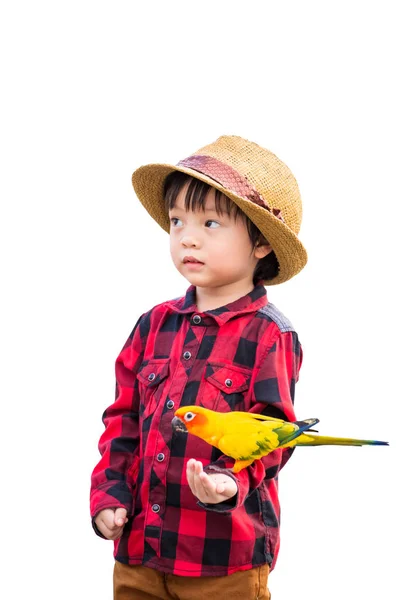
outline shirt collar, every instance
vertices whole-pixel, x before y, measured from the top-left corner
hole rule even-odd
[[[268,303],[266,289],[260,280],[249,293],[232,302],[218,308],[206,311],[202,313],[198,310],[196,303],[196,287],[192,284],[187,290],[185,296],[178,298],[167,303],[173,311],[183,314],[190,314],[194,313],[212,317],[220,325],[239,315],[251,312],[255,312]]]

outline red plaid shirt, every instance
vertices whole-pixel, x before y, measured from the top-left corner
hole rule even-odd
[[[213,505],[202,504],[192,493],[186,480],[186,462],[192,457],[202,461],[206,471],[223,471],[232,466],[233,460],[197,437],[173,432],[171,421],[177,407],[196,404],[222,412],[235,410],[255,412],[295,420],[293,405],[295,387],[302,359],[301,346],[290,322],[268,301],[264,286],[260,283],[248,294],[225,306],[203,312],[198,312],[194,285],[189,287],[184,297],[160,304],[141,316],[116,360],[116,400],[103,414],[105,429],[98,446],[102,457],[92,473],[91,504],[92,519],[104,508],[126,507],[129,518],[121,538],[115,542],[114,556],[118,561],[128,564],[141,564],[168,573],[184,576],[224,575],[269,563],[273,569],[279,548],[279,530],[278,473],[293,450],[276,450],[234,476],[239,492],[231,501]]]

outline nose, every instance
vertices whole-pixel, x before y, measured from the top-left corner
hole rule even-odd
[[[186,234],[181,240],[181,242],[182,246],[187,247],[197,247],[199,246],[199,242],[192,236],[187,236]]]
[[[199,247],[200,243],[200,240],[198,235],[196,235],[196,233],[192,228],[189,232],[187,227],[185,232],[182,236],[180,241],[183,247]]]

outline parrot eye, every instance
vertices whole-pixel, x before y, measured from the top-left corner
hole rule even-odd
[[[195,414],[191,412],[187,412],[189,413],[186,413],[184,417],[185,421],[189,422],[190,421],[194,419],[195,418]]]

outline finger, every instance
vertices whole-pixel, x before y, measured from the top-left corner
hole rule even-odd
[[[103,520],[99,520],[98,524],[97,522],[96,524],[101,533],[108,539],[112,539],[115,534],[115,529],[112,529],[105,524]]]
[[[198,477],[196,473],[194,472],[192,472],[190,476],[190,486],[193,493],[197,496],[198,496],[199,492]]]
[[[113,532],[112,537],[108,538],[114,540],[118,539],[122,536],[124,527],[117,527]]]
[[[227,499],[231,498],[237,494],[238,489],[237,485],[231,478],[227,478],[227,480],[226,481],[216,482],[217,486],[216,485],[217,491],[222,497]],[[223,488],[221,491],[220,485],[222,484]]]
[[[230,478],[226,477],[221,480],[220,475],[210,475],[205,473],[200,476],[204,485],[205,493],[207,493],[210,499],[209,501],[220,502],[224,501],[226,498],[230,498],[234,496],[237,492],[237,486],[235,482]],[[207,479],[203,476],[205,475],[209,478]]]
[[[208,496],[209,485],[207,485],[208,481],[208,476],[204,473],[202,464],[200,461],[196,461],[195,467],[195,471],[194,482],[196,489],[198,495],[201,494],[203,499]]]
[[[195,484],[194,482],[196,474],[195,469],[196,462],[194,459],[190,459],[187,464],[187,477],[189,485],[194,492],[194,488]]]
[[[227,498],[231,498],[237,494],[238,492],[238,487],[236,483],[230,478],[229,478],[226,485],[225,489],[224,494]]]
[[[195,461],[195,471],[198,475],[203,472],[203,466],[201,462],[202,461]]]
[[[201,491],[207,502],[211,502],[213,503],[221,501],[223,497],[218,491],[217,486],[217,482],[205,472],[201,472],[199,476],[199,486],[200,484],[202,489]]]
[[[187,480],[189,485],[193,492],[193,464],[191,459],[190,459],[187,464],[186,471]]]
[[[102,523],[100,528],[99,526],[99,528],[103,534],[107,539],[114,540],[118,538],[122,535],[124,529],[124,525],[122,526],[117,526],[113,523],[110,527]]]
[[[229,487],[229,479],[227,478],[221,479],[220,475],[210,475],[210,479],[212,480],[215,485],[215,489],[216,493],[220,494],[224,494]]]
[[[100,521],[106,526],[108,530],[112,531],[113,530],[115,525],[114,522],[114,515],[115,517],[114,509],[106,509],[104,510],[103,510],[100,516]]]
[[[114,524],[118,527],[120,527],[124,525],[127,521],[127,510],[124,508],[119,507],[115,510],[114,517]]]
[[[201,471],[202,467],[201,462],[199,467],[198,461],[193,460],[193,461],[189,466],[189,470],[188,479],[191,490],[194,495],[200,500],[204,500],[204,494],[203,490],[202,485],[199,479],[199,470]]]
[[[214,481],[208,474],[203,471],[199,476],[199,481],[200,481],[203,488],[205,494],[209,496],[209,495],[213,495],[216,493],[217,487],[216,483]]]
[[[216,493],[221,494],[223,494],[225,490],[225,485],[221,482],[219,483],[217,483],[215,489]]]

